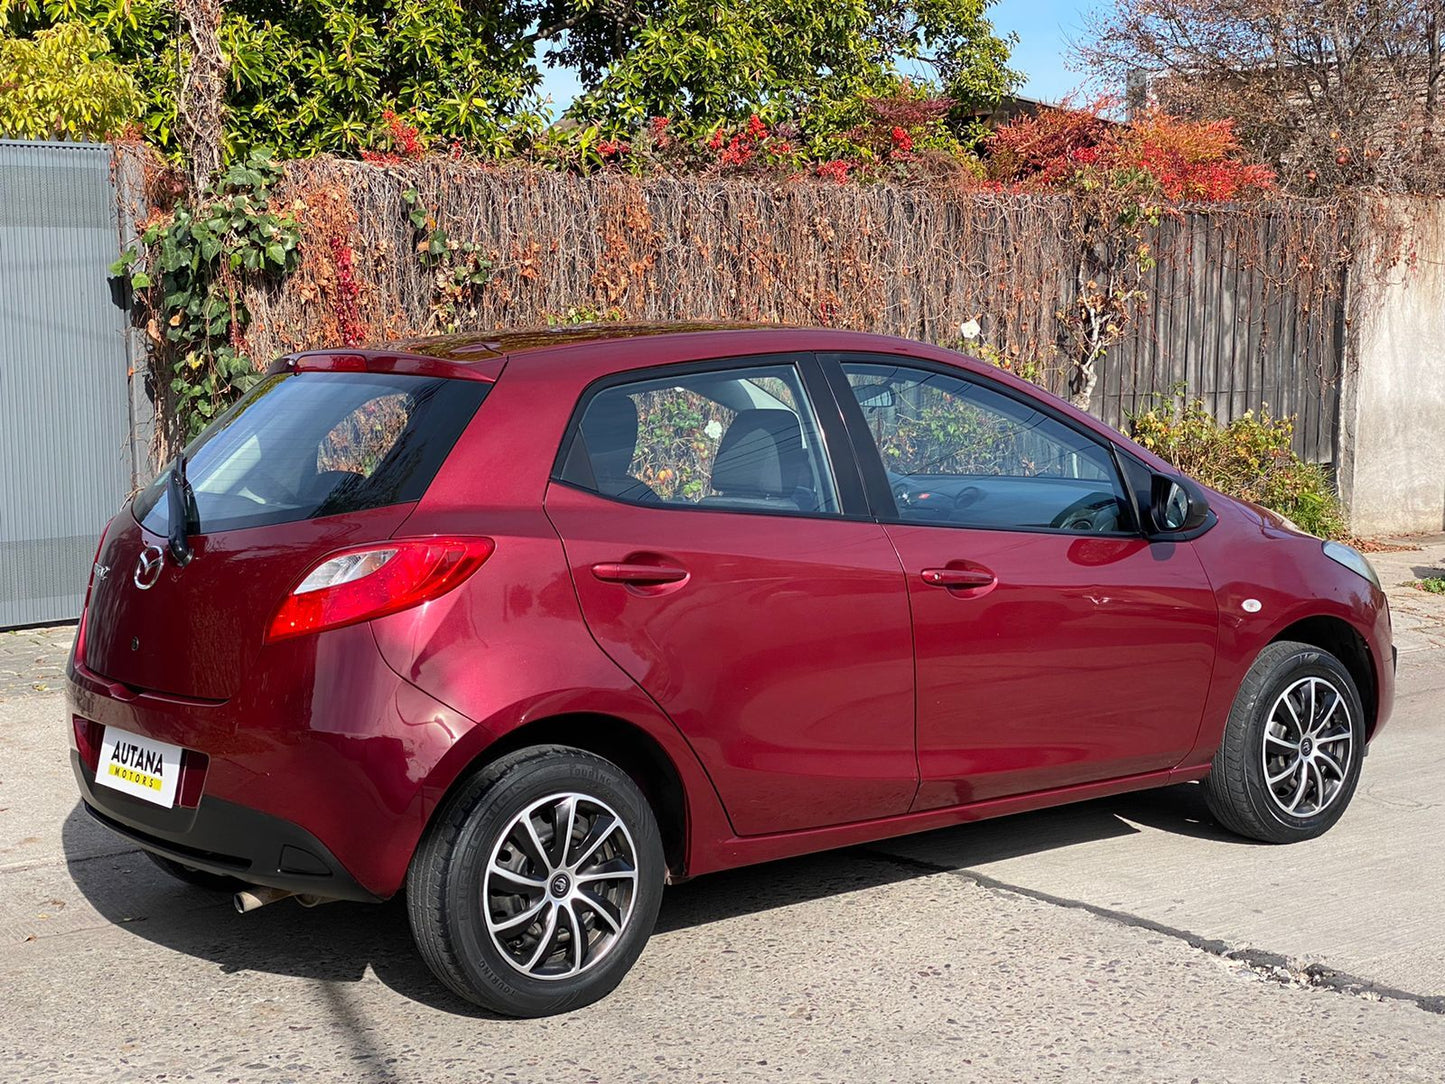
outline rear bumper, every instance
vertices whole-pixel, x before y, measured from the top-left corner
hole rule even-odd
[[[95,784],[94,773],[73,749],[71,759],[87,812],[100,824],[144,849],[193,868],[255,884],[331,898],[373,902],[380,898],[362,887],[319,839],[296,824],[223,799],[204,796],[196,808],[173,807],[168,810]]]
[[[71,660],[67,689],[70,715],[101,727],[114,727],[205,754],[203,778],[185,801],[168,810],[94,784],[94,762],[77,757],[77,780],[86,805],[112,829],[147,849],[189,866],[267,886],[351,899],[386,899],[400,888],[433,802],[425,784],[436,765],[473,724],[401,678],[383,662],[369,628],[359,624],[289,644],[267,646],[265,666],[227,702],[203,702],[123,687]]]

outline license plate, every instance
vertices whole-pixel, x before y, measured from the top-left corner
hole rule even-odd
[[[171,807],[174,803],[181,770],[182,747],[157,741],[112,727],[105,727],[96,777],[96,783],[165,807]]]

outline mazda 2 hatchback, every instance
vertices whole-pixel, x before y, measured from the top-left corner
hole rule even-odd
[[[443,339],[287,356],[110,523],[101,541],[68,677],[76,776],[88,813],[182,879],[231,887],[242,910],[283,897],[380,901],[404,890],[416,943],[439,979],[463,997],[503,1013],[538,1016],[581,1006],[613,989],[639,956],[656,920],[664,884],[722,869],[1120,792],[1199,780],[1215,817],[1235,833],[1279,844],[1320,835],[1343,814],[1392,700],[1394,663],[1386,599],[1368,562],[1351,548],[1305,535],[1273,513],[1204,490],[1116,432],[1013,376],[931,345],[831,330],[611,327]]]

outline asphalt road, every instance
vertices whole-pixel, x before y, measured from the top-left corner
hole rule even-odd
[[[1402,657],[1397,715],[1367,760],[1362,788],[1342,823],[1322,840],[1287,848],[1242,844],[1213,828],[1193,786],[1130,796],[699,879],[667,891],[659,931],[626,983],[606,1001],[562,1018],[519,1022],[485,1017],[446,993],[415,956],[400,907],[341,904],[306,910],[287,902],[239,917],[224,900],[173,883],[76,809],[59,696],[43,692],[0,700],[0,1080],[441,1081],[680,1081],[1432,1081],[1445,1080],[1445,861],[1440,779],[1445,762],[1445,653],[1424,638]]]

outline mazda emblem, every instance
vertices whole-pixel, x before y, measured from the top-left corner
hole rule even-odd
[[[158,546],[150,545],[143,550],[138,558],[133,580],[136,587],[141,590],[147,590],[154,586],[160,576],[163,566],[164,557],[163,552]]]

